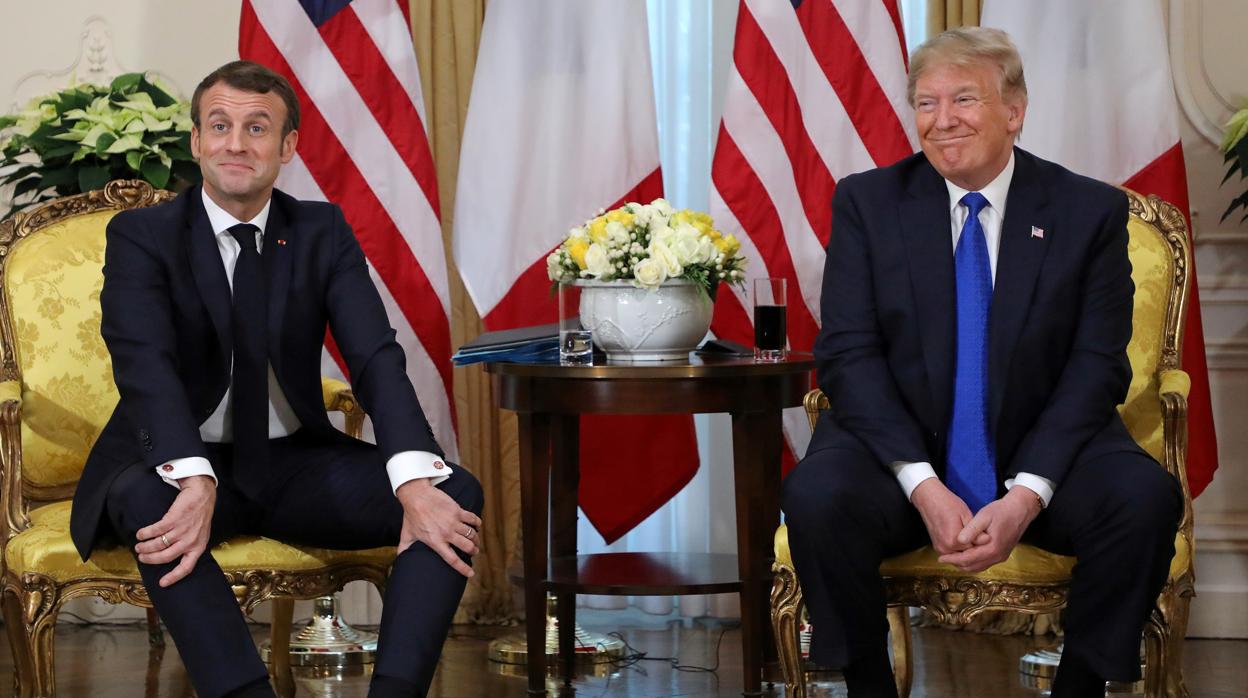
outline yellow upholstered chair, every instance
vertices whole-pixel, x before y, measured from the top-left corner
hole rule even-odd
[[[1145,691],[1149,698],[1188,696],[1181,674],[1181,651],[1187,623],[1189,601],[1194,594],[1192,505],[1186,477],[1188,377],[1179,367],[1191,261],[1186,222],[1180,210],[1154,196],[1146,198],[1130,190],[1129,251],[1135,287],[1133,333],[1128,349],[1133,375],[1126,401],[1118,408],[1133,438],[1181,482],[1185,504],[1168,580],[1145,628]],[[943,623],[964,623],[985,609],[1041,613],[1054,611],[1065,605],[1074,558],[1053,554],[1029,545],[1019,545],[1009,559],[975,575],[938,562],[936,553],[930,546],[884,561],[880,570],[885,582],[898,693],[907,697],[913,673],[907,607],[922,607]],[[786,527],[780,526],[775,537],[775,578],[771,599],[771,613],[788,695],[805,697],[804,670],[798,644],[797,625],[802,613],[802,593],[791,561]],[[806,397],[806,408],[813,428],[820,410],[828,408],[827,397],[816,389]]]
[[[102,190],[55,200],[14,216],[0,225],[0,462],[0,558],[3,562],[3,613],[16,668],[17,694],[24,698],[54,696],[54,626],[59,609],[68,600],[87,595],[151,608],[133,556],[124,548],[98,548],[86,563],[80,560],[69,535],[70,501],[88,453],[118,401],[109,355],[100,335],[100,301],[106,223],[120,210],[152,205],[173,197],[140,181],[114,181]],[[351,580],[366,580],[382,588],[396,549],[333,551],[287,545],[263,537],[238,537],[212,550],[246,612],[266,600],[273,600],[273,673],[281,695],[293,695],[288,652],[293,601],[331,594]],[[345,383],[324,379],[323,387],[327,409],[345,412],[348,431],[358,436],[364,415]]]

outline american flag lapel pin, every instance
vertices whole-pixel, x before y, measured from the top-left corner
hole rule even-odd
[[[1042,228],[1032,225],[1030,236],[1033,238],[1043,239],[1045,232]]]

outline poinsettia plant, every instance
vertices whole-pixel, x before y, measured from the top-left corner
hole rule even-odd
[[[1233,115],[1227,126],[1227,131],[1220,149],[1225,153],[1224,161],[1230,165],[1222,183],[1224,184],[1238,171],[1241,180],[1248,180],[1248,106]],[[1240,222],[1248,219],[1248,189],[1233,200],[1223,215],[1221,220],[1226,220],[1237,208],[1242,208],[1246,211]]]
[[[189,103],[178,98],[157,79],[141,72],[120,75],[108,85],[79,84],[33,99],[22,111],[0,117],[0,184],[13,184],[13,211],[45,199],[99,189],[112,179],[141,178],[157,188],[172,188],[179,181],[191,184],[200,181],[200,172],[191,155]]]

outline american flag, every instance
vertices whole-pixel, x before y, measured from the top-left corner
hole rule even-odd
[[[302,117],[297,155],[282,171],[277,187],[300,199],[332,201],[341,207],[370,263],[370,270],[407,358],[407,370],[437,438],[449,458],[457,460],[450,356],[449,285],[441,231],[436,176],[425,128],[427,122],[405,0],[244,0],[241,10],[239,56],[262,64],[284,75],[292,83],[301,103]],[[330,340],[324,370],[331,375],[340,371]]]
[[[817,334],[825,249],[831,233],[831,201],[837,180],[850,174],[890,164],[915,151],[912,113],[906,101],[907,64],[897,0],[742,0],[738,14],[734,55],[712,169],[711,213],[719,230],[736,234],[749,261],[748,276],[788,278],[788,331],[791,350],[811,352]],[[748,344],[752,342],[751,282],[719,296],[712,330],[718,335]],[[786,455],[786,468],[804,453],[811,434],[801,407],[784,413],[785,433],[792,451]]]

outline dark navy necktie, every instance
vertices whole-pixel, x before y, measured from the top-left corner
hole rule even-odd
[[[267,331],[267,303],[260,255],[257,246],[257,226],[250,224],[238,224],[227,230],[239,242],[241,249],[232,276],[232,313],[233,359],[231,390],[233,445],[233,476],[240,489],[251,498],[259,498],[264,484],[262,473],[267,463],[268,434]]]
[[[947,480],[950,490],[958,495],[974,513],[996,498],[997,491],[994,447],[988,424],[988,349],[989,323],[992,295],[992,279],[986,239],[978,214],[989,204],[982,194],[971,191],[959,201],[969,210],[955,250],[957,321],[956,363],[953,407],[947,454]]]

